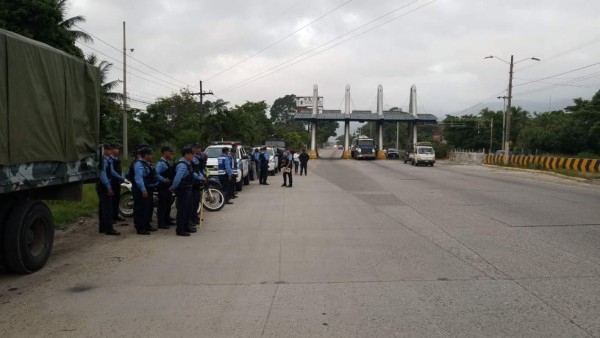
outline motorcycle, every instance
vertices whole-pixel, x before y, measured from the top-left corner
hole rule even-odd
[[[206,184],[201,185],[201,189],[203,196],[203,202],[197,210],[198,214],[201,212],[200,208],[204,207],[204,209],[210,212],[220,211],[225,206],[225,199],[221,183],[217,180],[213,178],[209,178]],[[133,210],[134,204],[132,188],[132,182],[125,180],[121,185],[121,196],[119,202],[119,214],[123,217],[133,217]],[[152,195],[154,209],[158,204],[158,194],[155,190]],[[176,205],[176,197],[174,193],[173,197],[174,205]]]

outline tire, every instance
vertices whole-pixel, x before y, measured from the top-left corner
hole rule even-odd
[[[39,201],[21,200],[15,207],[10,214],[5,230],[4,245],[5,257],[8,268],[13,272],[23,274],[28,274],[36,271],[42,268],[46,263],[51,253],[54,236],[54,223],[52,215],[48,207],[43,203]]]
[[[236,191],[241,191],[243,190],[243,186],[244,184],[243,180],[239,182],[236,182]]]
[[[223,193],[220,189],[216,188],[209,188],[211,194],[206,196],[205,197],[204,202],[202,206],[206,211],[213,212],[219,211],[224,208],[225,202],[225,198]]]
[[[430,166],[433,167],[434,165],[434,163],[431,163]]]
[[[119,214],[123,217],[133,217],[133,195],[131,191],[127,191],[122,193],[119,202]]]
[[[248,174],[247,176],[243,178],[243,184],[245,185],[249,185],[250,183],[250,179]]]

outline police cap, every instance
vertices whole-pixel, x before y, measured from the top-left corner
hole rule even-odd
[[[229,152],[229,148],[227,147],[223,147],[222,149],[222,153],[228,153]]]
[[[138,150],[139,155],[143,156],[145,155],[152,154],[152,149],[149,147],[143,147]]]
[[[169,146],[164,146],[162,147],[161,148],[161,153],[169,152],[173,152],[173,149]]]
[[[193,151],[191,147],[187,146],[182,148],[182,155],[191,154],[193,154]]]
[[[194,143],[192,146],[192,148],[201,148],[201,145],[198,143]]]

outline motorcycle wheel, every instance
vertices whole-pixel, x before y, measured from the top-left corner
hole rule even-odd
[[[128,191],[122,193],[119,202],[119,214],[123,217],[133,217],[133,211],[134,201],[132,192]]]
[[[223,193],[220,189],[211,187],[209,190],[204,192],[205,196],[203,205],[204,209],[210,212],[214,212],[219,211],[224,208],[225,202],[225,198]]]

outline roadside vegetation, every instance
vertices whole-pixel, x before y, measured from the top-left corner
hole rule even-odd
[[[57,229],[64,229],[69,225],[78,221],[82,217],[91,217],[97,215],[98,201],[95,190],[95,184],[85,184],[83,187],[83,197],[82,201],[45,201],[51,210],[54,217],[55,227]]]

